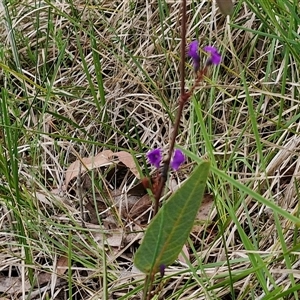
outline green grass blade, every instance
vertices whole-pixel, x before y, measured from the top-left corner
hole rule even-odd
[[[241,183],[225,173],[214,166],[211,166],[211,170],[213,174],[217,175],[217,176],[230,184],[235,187],[247,194],[262,204],[265,205],[270,208],[275,212],[289,220],[294,223],[298,226],[300,225],[300,219],[297,217],[291,214],[285,210],[276,205],[274,202],[265,198],[247,186]],[[203,162],[203,160],[194,154],[190,152],[185,150],[178,145],[176,146],[183,151],[187,156],[199,163]]]

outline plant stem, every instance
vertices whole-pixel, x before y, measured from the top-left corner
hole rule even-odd
[[[146,300],[151,300],[152,295],[151,294],[152,291],[154,278],[155,274],[151,273],[153,274],[147,275],[147,279],[149,280],[146,281],[147,285],[147,294],[148,292]]]
[[[181,50],[180,73],[180,87],[181,93],[179,102],[179,106],[175,122],[174,129],[170,145],[169,150],[168,156],[164,163],[159,185],[158,189],[155,195],[154,216],[157,212],[159,207],[159,201],[161,197],[163,189],[165,185],[167,178],[169,168],[171,159],[173,152],[176,138],[178,133],[180,121],[184,105],[187,100],[185,89],[185,70],[186,36],[186,0],[182,0],[182,12],[181,35]]]
[[[185,88],[185,68],[186,46],[186,0],[182,0],[182,13],[181,36],[181,52],[180,75],[180,87],[181,93],[179,101],[179,106],[176,117],[174,126],[174,130],[172,136],[170,144],[169,151],[167,158],[164,162],[163,169],[161,175],[159,184],[158,189],[155,195],[154,217],[158,211],[159,205],[159,201],[161,197],[165,184],[167,180],[170,163],[174,149],[176,138],[178,134],[179,129],[180,121],[185,103],[187,103],[196,88],[203,79],[207,72],[208,64],[205,65],[204,68],[199,70],[196,74],[196,78],[194,83],[192,87],[186,93]]]

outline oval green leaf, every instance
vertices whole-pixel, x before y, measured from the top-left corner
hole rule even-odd
[[[203,196],[210,167],[210,163],[206,161],[202,161],[185,182],[170,198],[161,208],[151,222],[146,231],[142,243],[135,254],[134,263],[139,270],[145,273],[152,274],[157,273],[162,265],[167,266],[173,263],[177,258],[191,231],[197,213],[200,207]]]

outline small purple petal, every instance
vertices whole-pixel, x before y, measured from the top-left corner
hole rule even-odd
[[[160,164],[162,160],[162,152],[160,148],[155,149],[151,150],[147,153],[147,157],[150,163],[151,164],[158,168],[160,167]]]
[[[204,51],[205,51],[209,53],[210,53],[211,57],[208,59],[207,64],[208,65],[212,65],[210,64],[216,65],[220,64],[221,60],[221,56],[217,49],[215,47],[211,46],[206,46],[205,48],[204,46]]]
[[[200,65],[199,47],[199,45],[198,41],[194,41],[190,43],[188,52],[188,56],[192,58],[195,71],[197,71],[199,69]]]
[[[185,159],[185,157],[181,150],[177,149],[175,149],[173,157],[170,165],[173,170],[177,171],[182,163],[184,163]]]
[[[164,277],[165,271],[166,266],[163,264],[161,264],[160,267],[160,273],[161,277]]]
[[[191,58],[198,59],[199,57],[199,53],[198,51],[199,45],[198,41],[194,41],[190,43],[189,47],[188,54]]]

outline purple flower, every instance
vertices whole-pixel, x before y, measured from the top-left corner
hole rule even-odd
[[[199,47],[199,45],[198,41],[194,41],[190,43],[188,52],[188,56],[192,58],[194,67],[194,70],[197,72],[199,70],[200,64]]]
[[[155,149],[151,150],[147,153],[147,157],[150,163],[151,164],[158,168],[160,167],[160,164],[162,160],[162,152],[160,148]]]
[[[176,171],[177,171],[182,163],[184,163],[185,159],[185,157],[181,150],[177,149],[175,149],[173,157],[171,161],[171,165],[170,163],[172,169]]]
[[[205,48],[204,46],[204,51],[210,53],[211,57],[208,59],[206,64],[209,65],[216,65],[220,64],[221,60],[221,56],[217,49],[215,47],[211,46],[206,46]]]
[[[154,167],[159,168],[162,160],[162,150],[159,148],[151,150],[147,153],[147,157],[151,165],[156,166]],[[177,149],[175,149],[172,159],[170,163],[171,168],[176,172],[185,160],[185,157],[181,150]]]

